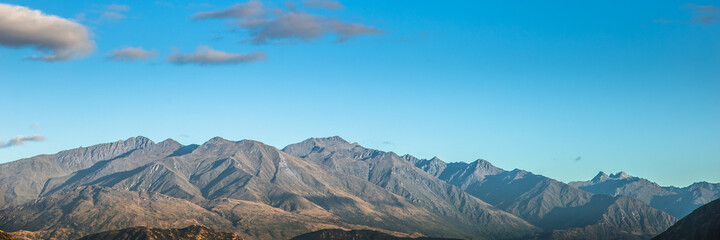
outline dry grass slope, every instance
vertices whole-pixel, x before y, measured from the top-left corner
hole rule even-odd
[[[194,225],[180,229],[165,229],[145,227],[143,226],[105,232],[94,234],[80,238],[79,240],[243,240],[243,238],[234,233],[221,232],[204,226]]]

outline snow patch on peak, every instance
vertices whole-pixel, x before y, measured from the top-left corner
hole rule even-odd
[[[631,178],[633,177],[629,175],[623,171],[622,171],[615,174],[611,174],[609,177],[612,179],[624,179]]]

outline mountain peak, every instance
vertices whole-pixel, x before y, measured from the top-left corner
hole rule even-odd
[[[324,145],[348,145],[353,144],[338,136],[330,136],[332,137],[316,138],[312,138],[307,140],[312,140],[315,142],[320,143]]]
[[[477,166],[487,169],[499,170],[503,170],[502,169],[495,166],[493,164],[486,160],[482,159],[478,159],[474,162],[478,165]]]
[[[483,159],[479,159],[469,164],[475,169],[473,170],[477,176],[481,176],[483,177],[489,175],[494,175],[502,172],[505,171],[491,164],[490,162]]]
[[[214,137],[205,142],[204,144],[221,144],[233,142],[218,136],[215,137]]]
[[[349,142],[338,136],[330,136],[332,137],[316,138],[310,138],[298,143],[293,144],[289,145],[282,149],[282,151],[296,156],[305,156],[317,149],[350,149],[354,148],[358,144]]]
[[[488,161],[483,159],[478,159],[475,161],[478,165],[487,166],[496,167]]]
[[[623,171],[622,171],[615,174],[610,174],[610,176],[609,177],[613,179],[625,179],[633,177],[629,175]]]
[[[163,145],[180,146],[182,146],[183,145],[171,138],[169,138],[157,144]]]
[[[121,140],[118,142],[121,142],[133,144],[142,148],[146,147],[147,145],[151,145],[155,143],[150,139],[146,137],[142,136],[138,136],[136,137],[132,137],[125,140]]]
[[[590,181],[595,182],[601,182],[606,180],[610,178],[607,174],[602,171],[601,171]]]

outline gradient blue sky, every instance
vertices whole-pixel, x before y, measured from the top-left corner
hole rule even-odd
[[[718,16],[717,12],[694,12],[693,6],[712,5],[718,2],[656,1],[451,1],[383,0],[341,1],[345,10],[306,10],[313,13],[381,29],[383,34],[355,37],[339,44],[332,35],[308,42],[256,45],[241,41],[249,36],[227,19],[192,20],[192,14],[224,8],[243,1],[173,2],[172,6],[154,1],[3,1],[76,21],[91,30],[97,49],[87,57],[50,63],[26,59],[39,53],[33,48],[11,48],[0,46],[0,138],[6,141],[17,135],[44,135],[46,140],[0,149],[0,163],[62,150],[143,135],[159,142],[170,137],[184,144],[201,143],[217,135],[232,140],[255,139],[280,148],[307,138],[337,135],[368,147],[426,158],[436,156],[449,162],[485,159],[504,169],[520,168],[563,181],[591,179],[598,171],[612,172],[623,171],[667,185],[684,186],[696,181],[720,182],[720,22],[709,17],[707,22],[693,21],[699,16]],[[221,65],[177,65],[165,61],[172,52],[192,52],[199,44],[230,53],[264,52],[266,61]],[[112,50],[130,46],[156,50],[157,58],[144,61],[120,62],[107,59]],[[104,19],[100,17],[111,3],[130,6],[123,19]],[[263,2],[281,7],[291,1]]]

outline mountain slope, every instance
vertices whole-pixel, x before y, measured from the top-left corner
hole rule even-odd
[[[137,192],[91,186],[51,195],[19,206],[0,210],[0,226],[9,231],[28,231],[40,233],[39,238],[76,238],[91,233],[141,225],[147,225],[167,228],[174,227],[182,227],[195,224],[211,225],[223,229],[231,229],[232,223],[218,215],[188,201],[174,198],[162,194],[151,192]],[[64,236],[60,236],[54,232],[60,229],[69,229],[62,232]]]
[[[144,227],[136,227],[99,233],[80,238],[79,240],[202,240],[206,239],[221,240],[243,240],[238,234],[217,231],[204,226],[193,225],[182,229],[164,229]]]
[[[720,198],[720,183],[714,184],[703,182],[699,182],[683,188],[669,187],[663,187],[646,179],[631,176],[623,172],[609,175],[601,172],[590,181],[580,182],[571,182],[570,185],[592,193],[629,196],[640,199],[654,208],[664,211],[678,218],[682,218],[698,207],[703,205],[713,200]]]
[[[688,240],[701,239],[716,240],[720,239],[720,198],[698,208],[672,226],[660,235],[656,236],[653,240]]]
[[[521,170],[506,171],[496,167],[484,160],[478,160],[471,163],[445,163],[436,158],[425,160],[406,155],[405,160],[445,181],[462,189],[466,192],[506,211],[521,217],[533,224],[553,233],[546,237],[557,239],[571,239],[575,238],[592,239],[599,239],[621,237],[627,239],[646,239],[664,230],[677,220],[673,217],[650,207],[639,200],[627,197],[614,197],[607,195],[595,195],[546,177]]]
[[[383,167],[374,168],[371,178],[345,174],[345,170],[355,168],[342,166],[334,167],[299,158],[262,143],[250,140],[230,141],[217,137],[201,145],[184,146],[170,139],[156,144],[142,136],[113,144],[104,144],[76,150],[110,154],[74,155],[94,158],[89,160],[78,156],[78,164],[63,160],[64,153],[42,156],[43,161],[62,170],[51,173],[40,169],[39,173],[20,167],[30,160],[22,160],[6,165],[18,165],[13,168],[37,177],[32,179],[43,187],[32,188],[23,205],[8,204],[0,221],[0,227],[31,236],[52,236],[62,240],[77,237],[81,234],[107,230],[105,225],[118,229],[141,225],[156,227],[179,227],[164,215],[159,215],[153,211],[193,209],[194,217],[182,215],[178,219],[207,219],[202,224],[219,230],[241,232],[247,239],[268,239],[289,238],[307,232],[330,228],[359,229],[370,229],[394,234],[463,237],[479,239],[528,236],[537,231],[535,227],[521,219],[489,205],[439,180],[403,161],[393,154],[384,154],[390,161],[372,160]],[[135,194],[159,194],[179,204],[176,209],[171,205],[148,209],[140,202],[115,196],[117,191]],[[106,217],[124,209],[129,204],[134,215],[125,217],[124,221]],[[97,198],[84,193],[88,189],[104,189],[110,197]],[[84,203],[78,206],[106,206],[93,211],[75,211],[74,202]],[[15,189],[24,189],[27,185],[14,182],[5,186]],[[14,177],[12,171],[0,172],[0,177]],[[424,181],[421,188],[412,187],[414,181]],[[41,212],[46,208],[72,210]],[[72,166],[84,166],[71,169],[62,168],[68,163]],[[399,166],[403,171],[391,171]],[[138,141],[143,144],[129,144]]]
[[[5,231],[0,230],[0,240],[15,240],[16,238],[11,235],[4,232]]]
[[[134,137],[127,140],[64,151],[50,155],[41,155],[34,157],[7,163],[0,165],[0,192],[4,193],[0,199],[0,208],[7,205],[12,205],[26,202],[39,197],[43,190],[47,181],[51,178],[65,176],[79,170],[85,169],[99,162],[109,160],[138,149],[144,148],[150,145],[154,144],[150,139],[143,137]]]
[[[344,173],[348,176],[353,176],[364,179],[405,198],[414,204],[438,214],[443,221],[452,223],[458,231],[465,235],[431,235],[434,236],[476,238],[478,237],[503,238],[520,237],[534,231],[534,227],[521,219],[496,208],[476,198],[465,193],[460,189],[444,182],[415,167],[395,154],[365,148],[357,144],[348,142],[338,137],[313,138],[285,147],[283,151],[306,160],[320,164]]]
[[[387,234],[380,232],[368,230],[356,230],[346,231],[338,229],[327,229],[299,235],[290,240],[453,240],[446,238],[433,238],[423,237],[417,238],[403,237],[399,237]]]

